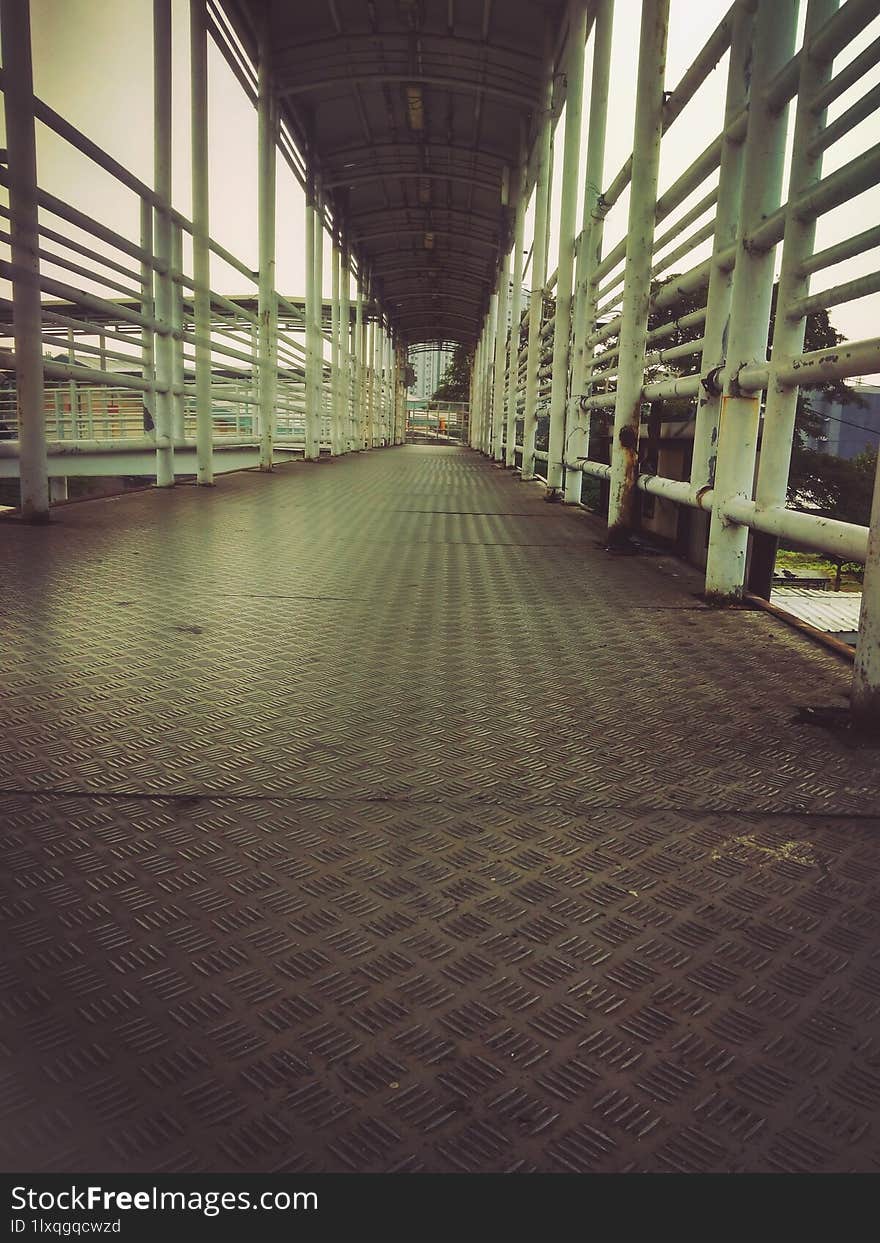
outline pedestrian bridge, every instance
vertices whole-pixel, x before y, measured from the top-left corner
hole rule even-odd
[[[875,269],[830,284],[816,275],[877,248],[875,226],[816,249],[816,221],[871,191],[880,178],[875,93],[864,82],[880,55],[874,3],[784,0],[736,0],[678,81],[665,78],[669,5],[596,2],[330,1],[305,7],[221,0],[191,3],[192,219],[173,205],[172,4],[154,3],[155,178],[149,186],[33,91],[28,0],[1,0],[2,86],[8,137],[0,364],[5,370],[0,473],[19,481],[16,511],[0,523],[3,625],[0,924],[4,949],[0,1157],[10,1170],[149,1171],[869,1171],[880,1165],[880,973],[877,968],[880,806],[876,754],[880,682],[880,501],[858,526],[786,502],[799,388],[880,370],[878,338],[804,345],[811,316],[878,291]],[[206,66],[211,38],[258,109],[259,268],[255,271],[210,235]],[[778,539],[865,565],[863,603],[855,652],[785,624],[766,607]],[[471,386],[456,414],[470,445],[406,442],[407,350],[428,340],[464,346]],[[111,227],[41,185],[35,135],[49,129],[133,195],[137,230]],[[640,51],[632,155],[605,177],[612,22],[629,24]],[[275,166],[284,160],[305,189],[305,297],[275,288]],[[660,155],[717,65],[726,83],[712,142],[663,185]],[[62,480],[134,474],[156,486],[73,505]],[[675,520],[676,538],[646,540],[650,503]],[[863,149],[822,169],[853,133]],[[615,215],[627,223],[621,242],[603,245]],[[330,294],[322,275],[324,233],[330,234]]]

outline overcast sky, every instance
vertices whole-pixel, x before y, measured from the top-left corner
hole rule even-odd
[[[32,0],[35,92],[148,183],[152,182],[152,0]],[[251,266],[256,266],[256,116],[218,51],[209,40],[211,230],[214,237]],[[131,237],[138,237],[136,197],[40,125],[38,140],[39,177],[42,186]],[[616,0],[609,127],[604,183],[608,185],[631,150],[640,1]],[[727,60],[726,56],[666,137],[662,146],[661,193],[718,132],[722,116]],[[190,215],[189,74],[189,0],[173,0],[174,78],[173,202],[184,214]],[[282,293],[303,293],[304,197],[283,161],[278,162],[277,286]],[[666,87],[672,89],[727,8],[725,0],[672,0]],[[880,188],[873,189],[819,221],[817,250],[858,231],[880,218]],[[850,339],[876,335],[880,313],[880,294],[832,310],[832,320]],[[826,154],[824,170],[830,172],[880,140],[880,114],[874,113]],[[813,291],[835,284],[877,267],[878,250],[814,276]],[[220,291],[242,294],[244,278],[214,260],[211,284]],[[878,68],[831,107],[829,121],[880,80]],[[606,225],[606,244],[612,246],[626,232],[626,195]],[[880,15],[834,65],[837,70],[880,34]],[[558,211],[562,125],[557,136],[554,221]],[[682,271],[708,254],[708,245],[671,269]],[[325,294],[330,290],[329,258],[325,258]],[[550,270],[555,266],[556,232],[554,227]],[[705,185],[680,210],[706,193]]]

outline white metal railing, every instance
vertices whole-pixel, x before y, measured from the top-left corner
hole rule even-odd
[[[722,603],[744,593],[747,541],[769,589],[777,537],[868,564],[854,687],[855,709],[880,717],[880,546],[869,545],[869,529],[789,509],[786,498],[799,387],[880,371],[880,336],[804,353],[805,316],[880,291],[880,276],[867,253],[880,244],[880,229],[873,225],[816,252],[816,221],[880,182],[879,88],[865,81],[880,60],[880,38],[853,56],[847,50],[879,16],[874,0],[805,0],[803,46],[795,50],[799,0],[736,0],[671,93],[663,80],[669,0],[643,0],[633,151],[606,189],[602,190],[614,0],[569,5],[569,38],[550,74],[557,89],[522,161],[513,250],[514,294],[522,273],[526,190],[534,188],[533,284],[524,314],[514,308],[512,335],[496,309],[506,296],[509,266],[506,262],[477,347],[474,366],[472,444],[577,503],[584,475],[605,481],[609,497],[609,539],[624,539],[636,524],[640,491],[695,511],[709,527],[706,595]],[[658,167],[664,136],[688,109],[708,75],[722,58],[727,62],[726,98],[717,133],[664,193],[658,196]],[[645,406],[672,397],[693,403],[693,462],[687,479],[665,478],[640,467],[640,440]],[[557,270],[546,279],[541,268],[549,224],[549,141],[564,98],[566,113]],[[584,205],[579,227],[574,220],[588,17],[592,22],[592,78],[588,95]],[[865,149],[824,174],[821,161],[857,124],[875,122]],[[864,255],[865,272],[818,292],[810,290],[811,278],[842,261]],[[603,410],[613,415],[608,462],[590,456],[592,417]],[[621,242],[604,250],[604,231],[627,187],[630,204]],[[825,109],[846,92],[848,106],[828,125]],[[542,412],[548,416],[546,458],[535,442]],[[771,299],[775,298],[775,328],[768,353]]]
[[[155,446],[155,482],[164,487],[175,482],[175,449],[195,450],[198,482],[210,485],[215,467],[212,447],[235,437],[259,447],[261,467],[271,469],[275,442],[301,445],[306,457],[403,441],[402,354],[380,305],[368,299],[368,276],[314,186],[310,188],[311,243],[306,270],[306,306],[283,297],[272,285],[275,240],[274,177],[278,150],[302,183],[306,165],[276,114],[267,53],[253,66],[239,45],[235,50],[241,83],[258,108],[261,173],[258,179],[260,271],[255,271],[210,236],[208,227],[206,61],[208,31],[230,55],[228,24],[216,4],[192,4],[191,40],[194,218],[175,210],[168,193],[172,137],[170,0],[154,0],[155,114],[155,185],[148,186],[32,92],[28,0],[12,0],[3,6],[3,45],[17,49],[0,70],[9,146],[8,166],[0,165],[0,184],[9,189],[9,207],[0,205],[0,277],[11,283],[13,294],[0,302],[0,432],[4,460],[14,459],[21,477],[22,512],[36,520],[47,514],[47,444],[60,454],[74,440],[81,454],[92,444],[119,441],[120,451],[145,437]],[[128,191],[138,234],[110,226],[38,186],[33,132],[37,120]],[[333,286],[328,326],[319,270],[325,228],[332,236]],[[232,269],[251,293],[234,299],[211,284],[214,264]],[[351,278],[356,278],[357,298],[350,298]]]

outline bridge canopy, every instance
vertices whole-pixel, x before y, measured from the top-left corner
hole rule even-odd
[[[546,31],[559,29],[565,6],[562,0],[318,0],[309,6],[256,0],[225,0],[225,9],[244,45],[254,51],[264,30],[283,116],[322,182],[322,189],[368,266],[393,326],[408,343],[437,338],[474,342],[496,278],[498,255],[510,244],[512,174],[520,159],[521,143],[535,123],[545,73]]]

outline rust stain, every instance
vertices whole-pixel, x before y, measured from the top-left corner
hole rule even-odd
[[[794,862],[808,866],[817,866],[817,860],[812,847],[812,843],[793,840],[786,841],[774,846],[765,845],[758,842],[752,833],[730,838],[720,847],[712,851],[711,858],[715,860],[723,858],[730,851],[725,849],[734,846],[740,846],[753,850],[766,857],[767,861],[782,862]]]

